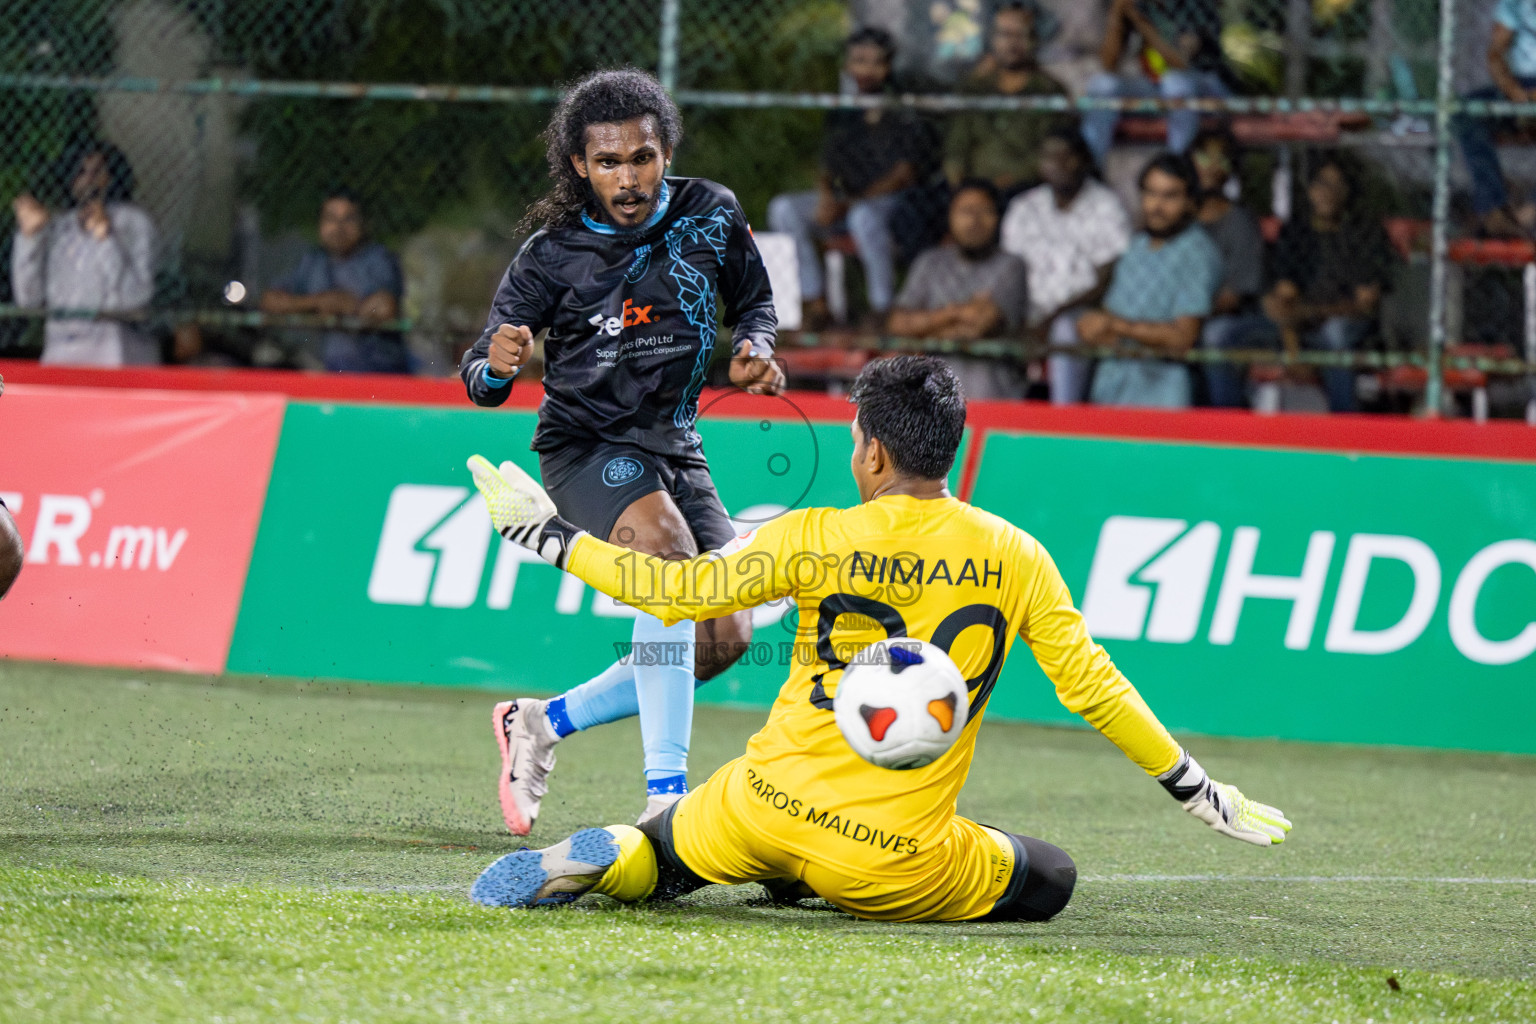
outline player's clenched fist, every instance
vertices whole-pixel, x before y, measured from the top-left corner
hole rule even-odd
[[[507,378],[515,376],[518,371],[531,357],[533,350],[533,336],[529,327],[502,323],[491,337],[487,357],[491,373],[498,377]]]
[[[782,366],[769,356],[756,354],[750,342],[743,341],[737,348],[731,360],[730,377],[732,383],[750,393],[776,395],[784,389],[785,375]]]

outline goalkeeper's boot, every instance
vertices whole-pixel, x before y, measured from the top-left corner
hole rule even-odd
[[[523,849],[501,857],[484,870],[472,886],[470,898],[483,905],[527,908],[564,904],[575,900],[596,886],[621,852],[616,836],[606,829],[589,828],[576,833],[560,843],[541,850]]]
[[[511,834],[522,836],[529,834],[538,816],[542,799],[548,789],[548,776],[555,764],[554,747],[559,738],[550,724],[545,710],[547,701],[523,698],[496,704],[493,711],[493,728],[502,758],[498,789],[504,821]]]

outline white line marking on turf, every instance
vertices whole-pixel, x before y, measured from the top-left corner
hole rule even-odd
[[[1194,882],[1208,882],[1318,884],[1349,884],[1404,883],[1536,886],[1536,878],[1439,877],[1435,876],[1383,876],[1361,875],[1329,876],[1269,876],[1214,874],[1172,875],[1157,874],[1114,874],[1110,875],[1083,876],[1082,881],[1100,883]]]

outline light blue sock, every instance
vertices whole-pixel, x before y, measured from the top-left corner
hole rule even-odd
[[[590,680],[568,691],[556,700],[563,701],[563,711],[570,725],[568,730],[553,722],[560,736],[637,715],[640,710],[633,666],[627,658],[615,663]],[[703,686],[704,680],[695,680],[694,687]]]
[[[639,711],[634,679],[634,669],[627,658],[616,662],[594,678],[566,692],[563,696],[566,715],[576,731],[637,715]]]
[[[636,619],[633,631],[633,666],[643,744],[647,780],[671,780],[686,773],[692,719],[694,688],[694,622],[685,620],[669,627],[653,616],[641,614]]]

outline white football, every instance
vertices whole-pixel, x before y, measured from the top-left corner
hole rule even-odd
[[[967,723],[969,697],[964,677],[946,653],[933,644],[916,638],[899,637],[870,644],[854,657],[838,682],[833,704],[836,722],[850,747],[862,758],[882,768],[905,770],[923,767],[938,759],[952,747]]]

